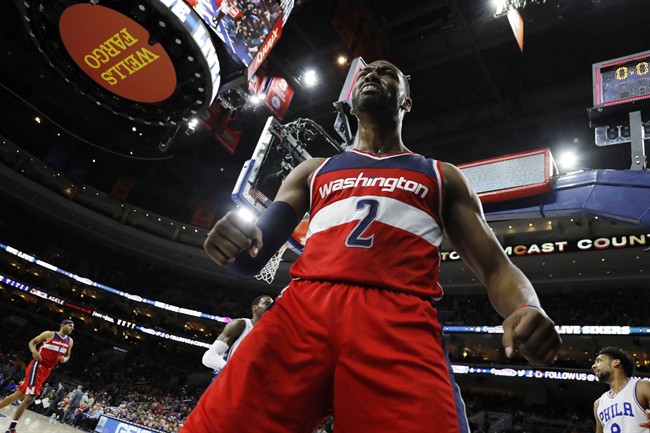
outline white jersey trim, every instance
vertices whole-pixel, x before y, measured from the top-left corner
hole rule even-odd
[[[312,235],[336,226],[363,219],[366,213],[365,209],[357,210],[355,202],[360,199],[369,200],[376,200],[379,204],[375,220],[392,227],[404,230],[423,239],[438,248],[442,241],[442,231],[435,219],[430,215],[423,211],[396,199],[382,196],[365,196],[355,196],[340,200],[322,208],[311,218],[306,238],[309,239]]]
[[[49,350],[62,353],[67,351],[67,347],[64,347],[53,344],[48,343],[44,343],[41,348],[41,349],[45,348]]]

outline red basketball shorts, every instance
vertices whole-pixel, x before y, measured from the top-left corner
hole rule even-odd
[[[429,302],[413,295],[327,282],[303,281],[293,281],[243,341],[218,378],[210,385],[185,423],[180,433],[311,433],[333,410],[335,431],[339,433],[425,433],[464,433],[469,431],[463,405],[444,349],[436,310]]]
[[[32,360],[26,369],[25,380],[17,387],[24,395],[33,395],[37,396],[41,394],[42,385],[47,380],[53,369],[43,366],[41,362]]]

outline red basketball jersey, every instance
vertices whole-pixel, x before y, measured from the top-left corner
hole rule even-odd
[[[412,153],[403,153],[385,156],[377,156],[354,149],[325,160],[312,175],[310,220],[304,252],[291,269],[291,278],[337,281],[398,291],[438,299],[443,295],[438,281],[440,259],[439,248],[443,233],[442,214],[444,183],[440,162]]]
[[[39,349],[42,358],[41,365],[44,367],[51,369],[57,365],[60,357],[64,356],[70,345],[70,336],[62,337],[55,330],[53,337],[49,340],[44,342]]]

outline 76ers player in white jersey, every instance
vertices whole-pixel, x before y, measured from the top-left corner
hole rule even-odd
[[[251,306],[252,319],[244,318],[236,319],[226,325],[221,333],[215,341],[202,357],[202,361],[205,366],[214,370],[215,378],[221,371],[234,354],[240,344],[251,331],[264,313],[273,303],[273,298],[267,295],[261,295],[254,299]]]
[[[465,411],[445,351],[435,303],[443,294],[437,278],[443,229],[457,250],[487,288],[492,305],[505,318],[503,342],[508,357],[517,351],[534,363],[550,363],[561,344],[553,323],[546,315],[529,280],[510,262],[484,219],[479,201],[458,168],[408,151],[401,138],[403,116],[411,109],[408,80],[398,68],[386,61],[376,61],[360,70],[352,92],[352,111],[359,123],[356,149],[327,159],[315,158],[303,162],[286,177],[273,203],[255,223],[245,222],[236,213],[229,213],[214,226],[203,246],[211,258],[241,277],[253,277],[290,235],[307,210],[311,216],[304,253],[291,268],[292,281],[241,345],[231,363],[206,391],[185,423],[181,433],[311,432],[332,412],[337,433],[395,432],[404,433],[468,433]]]
[[[34,338],[28,343],[33,359],[27,367],[24,381],[20,384],[15,392],[0,401],[0,409],[24,397],[22,401],[13,414],[13,419],[6,433],[15,433],[17,424],[24,411],[41,392],[42,385],[59,362],[66,363],[70,358],[73,341],[69,336],[75,328],[72,320],[65,320],[61,322],[59,331],[45,331]]]
[[[613,347],[606,347],[599,351],[592,368],[599,381],[609,384],[610,390],[602,395],[594,404],[594,413],[596,420],[596,433],[650,433],[650,382],[633,377],[635,372],[634,360],[625,352],[619,348]]]

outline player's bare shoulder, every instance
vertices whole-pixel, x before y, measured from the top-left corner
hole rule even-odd
[[[636,387],[636,396],[638,401],[645,410],[650,409],[650,381],[646,380],[638,380]]]
[[[302,214],[308,209],[309,187],[311,176],[324,160],[324,158],[312,158],[302,162],[294,168],[283,182],[275,198],[276,201],[283,201],[289,203],[296,209],[298,214]]]
[[[311,158],[304,161],[299,164],[293,171],[296,172],[308,182],[310,181],[311,176],[316,169],[321,165],[326,158],[318,157],[314,157],[316,158]]]
[[[445,189],[449,192],[456,193],[460,191],[464,191],[469,189],[469,183],[459,168],[452,164],[447,162],[441,162],[441,167],[442,171],[445,181]]]

